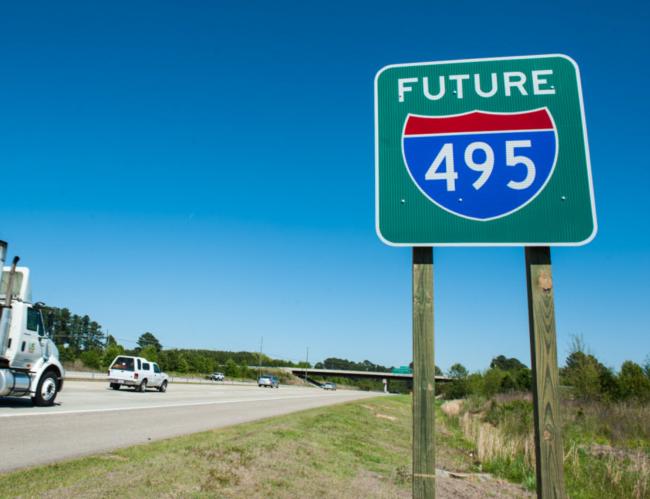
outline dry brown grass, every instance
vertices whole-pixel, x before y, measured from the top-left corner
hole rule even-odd
[[[441,407],[442,412],[449,417],[455,417],[460,415],[463,407],[463,400],[451,400],[443,403]]]
[[[579,402],[565,401],[561,407],[565,448],[565,473],[569,495],[574,498],[615,497],[640,499],[650,497],[650,407],[637,404],[606,404],[598,402]],[[478,460],[485,469],[513,479],[530,480],[529,487],[534,485],[535,453],[530,398],[510,394],[490,402],[473,400],[467,403],[459,416],[446,415],[456,420],[464,436],[474,444]]]
[[[534,441],[532,432],[522,436],[515,436],[506,430],[483,421],[481,414],[472,414],[466,411],[460,418],[460,426],[466,438],[475,443],[478,459],[483,462],[499,459],[513,460],[523,455],[525,463],[532,468],[535,463],[535,454]]]

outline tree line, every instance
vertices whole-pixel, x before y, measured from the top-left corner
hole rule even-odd
[[[81,352],[96,349],[101,349],[104,345],[106,337],[100,324],[92,319],[87,315],[80,316],[76,314],[72,314],[68,308],[46,307],[43,311],[43,317],[46,328],[50,333],[53,340],[58,346],[64,346],[72,352]]]
[[[205,374],[220,370],[230,377],[255,378],[257,372],[249,366],[278,367],[310,367],[304,362],[295,363],[287,360],[271,358],[267,355],[248,351],[231,352],[218,350],[165,348],[152,332],[145,332],[139,336],[135,347],[128,348],[120,344],[115,337],[103,331],[102,326],[87,315],[81,316],[73,313],[67,308],[49,307],[43,311],[45,325],[58,349],[63,362],[81,361],[86,367],[94,369],[107,369],[117,355],[137,355],[158,363],[164,371],[179,373],[196,373]]]
[[[606,402],[625,401],[650,402],[650,355],[642,366],[632,361],[624,361],[617,372],[601,363],[593,354],[589,353],[581,338],[575,338],[564,366],[560,367],[560,384],[568,389],[573,397],[580,400],[596,400]],[[490,398],[497,394],[517,391],[527,392],[532,389],[532,371],[516,358],[510,358],[500,355],[492,360],[488,370],[470,373],[461,363],[454,364],[446,374],[453,380],[449,383],[440,385],[439,391],[448,399],[464,398],[475,395]]]
[[[105,332],[100,324],[89,316],[74,314],[67,308],[48,307],[43,312],[45,325],[60,352],[62,362],[82,361],[85,366],[95,369],[107,369],[115,357],[122,354],[141,356],[158,363],[163,370],[176,373],[208,373],[221,370],[227,377],[255,378],[257,371],[250,366],[279,367],[311,367],[309,363],[275,359],[266,355],[248,351],[233,352],[219,350],[164,348],[152,332],[141,333],[134,348],[128,348],[120,344],[115,337]],[[564,366],[560,370],[560,382],[571,389],[572,394],[578,399],[610,401],[631,400],[650,402],[650,355],[643,366],[631,361],[624,361],[618,372],[600,362],[587,348],[582,339],[575,337]],[[532,387],[532,371],[517,359],[501,355],[493,358],[487,370],[471,373],[460,363],[453,364],[446,374],[453,381],[437,384],[437,392],[450,399],[478,395],[490,398],[496,394],[518,391],[530,391]],[[320,369],[390,372],[391,368],[365,360],[360,362],[331,357],[313,366]],[[338,382],[355,385],[363,389],[381,389],[381,382],[369,380],[350,380],[341,378]],[[399,391],[408,391],[409,385],[404,382]],[[436,375],[442,375],[442,371],[436,366]]]

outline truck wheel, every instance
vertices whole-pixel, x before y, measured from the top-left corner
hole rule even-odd
[[[147,381],[145,378],[139,386],[138,391],[143,392],[145,392],[147,388]]]
[[[159,388],[159,392],[166,392],[167,388],[167,381],[163,381],[163,382]]]
[[[38,383],[35,396],[31,399],[36,406],[46,407],[44,406],[52,406],[56,398],[58,391],[58,383],[56,374],[52,371],[47,371],[41,378]]]
[[[120,385],[117,383],[111,383],[110,386],[113,390],[118,390],[120,389]]]

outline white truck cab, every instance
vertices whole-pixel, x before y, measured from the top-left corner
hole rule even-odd
[[[149,361],[141,357],[123,355],[119,355],[114,359],[108,372],[109,382],[110,387],[115,390],[119,390],[123,386],[127,386],[132,387],[139,391],[144,392],[148,388],[156,388],[161,392],[165,392],[168,385],[169,377],[161,371],[157,363]]]
[[[45,330],[41,311],[43,303],[32,303],[29,268],[16,266],[19,258],[15,257],[10,267],[4,267],[8,243],[0,240],[0,267],[2,271],[0,282],[0,396],[30,396],[37,406],[48,406],[53,405],[57,395],[63,387],[64,370],[59,360],[59,351]]]

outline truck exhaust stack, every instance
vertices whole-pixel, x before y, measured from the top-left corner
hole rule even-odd
[[[6,259],[7,250],[8,244],[4,241],[0,241],[0,267],[3,267]]]

